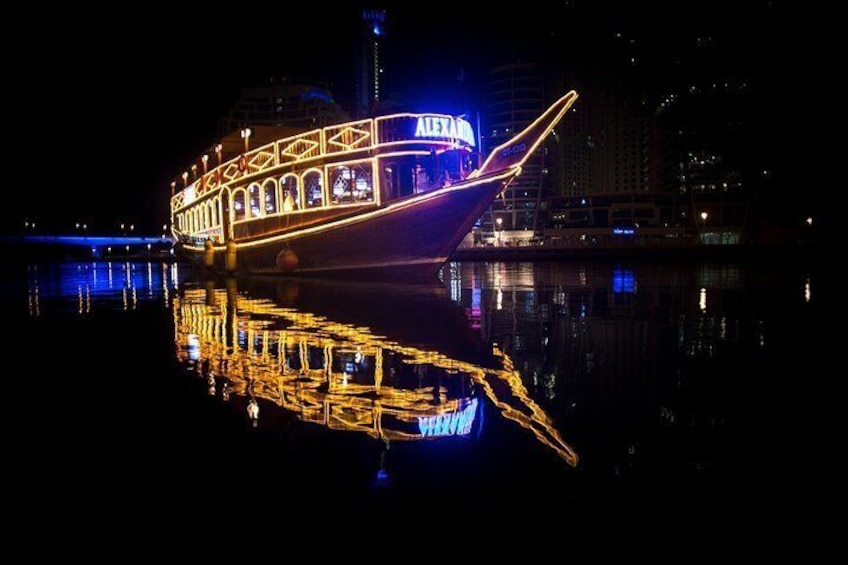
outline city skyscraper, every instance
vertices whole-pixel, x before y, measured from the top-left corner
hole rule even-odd
[[[364,117],[370,114],[379,102],[386,97],[387,90],[385,80],[383,76],[384,71],[383,60],[385,56],[383,52],[386,16],[386,10],[369,9],[362,12],[359,24],[359,36],[356,42],[354,68],[354,112],[357,117]]]
[[[540,47],[535,39],[520,39],[503,40],[493,46],[488,78],[483,137],[485,153],[508,140],[527,126],[544,111],[548,104],[547,87],[545,68],[540,59]],[[527,230],[531,234],[541,227],[539,220],[540,210],[551,196],[551,160],[549,142],[545,142],[531,159],[525,163],[522,173],[493,204],[488,214],[482,218],[483,230]]]

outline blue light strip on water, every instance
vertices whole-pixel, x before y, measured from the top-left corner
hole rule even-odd
[[[466,435],[470,433],[475,417],[477,405],[477,399],[475,398],[470,400],[466,407],[459,411],[435,416],[418,417],[419,429],[423,437],[437,437],[461,435]]]

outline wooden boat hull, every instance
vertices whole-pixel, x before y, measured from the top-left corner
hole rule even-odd
[[[388,271],[397,276],[416,274],[435,275],[476,221],[512,176],[501,174],[488,179],[477,179],[397,202],[385,207],[375,207],[350,218],[329,221],[322,225],[240,243],[237,250],[239,270],[254,273],[279,273],[288,271],[287,267],[278,265],[278,257],[288,250],[297,256],[297,266],[291,274],[329,274],[338,273],[362,275],[378,271],[384,273]],[[198,262],[204,252],[194,247],[183,247],[182,252]],[[223,253],[215,252],[216,267],[223,267]]]

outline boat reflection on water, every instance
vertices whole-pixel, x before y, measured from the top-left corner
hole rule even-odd
[[[265,411],[278,407],[293,413],[298,419],[336,430],[359,432],[384,441],[426,440],[449,436],[465,436],[481,431],[484,398],[498,409],[502,416],[519,424],[573,467],[579,459],[538,404],[531,399],[511,361],[496,345],[487,353],[469,331],[468,324],[440,286],[394,285],[297,280],[273,281],[228,279],[223,286],[207,280],[205,286],[187,287],[175,298],[174,314],[177,349],[180,359],[207,379],[209,393],[242,404],[255,426]]]

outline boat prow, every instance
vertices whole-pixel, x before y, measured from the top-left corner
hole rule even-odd
[[[522,166],[554,128],[559,123],[576,100],[578,96],[576,92],[572,90],[555,102],[538,118],[521,132],[508,141],[493,149],[482,166],[471,176],[482,176],[499,173],[511,169],[518,169]]]

